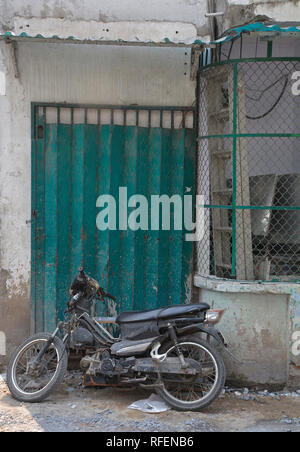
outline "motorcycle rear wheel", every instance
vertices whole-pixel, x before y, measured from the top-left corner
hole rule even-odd
[[[202,370],[195,376],[185,376],[181,374],[172,376],[160,374],[164,387],[162,388],[157,388],[156,391],[169,405],[178,410],[185,411],[198,411],[210,405],[220,394],[225,384],[226,376],[226,371],[224,362],[222,357],[218,350],[209,343],[199,338],[191,337],[181,338],[178,344],[185,358],[194,359]],[[160,348],[159,353],[165,353],[169,356],[178,356],[174,345],[167,343]]]
[[[50,395],[58,386],[62,381],[67,370],[68,358],[65,346],[59,338],[55,337],[52,344],[41,360],[39,367],[33,371],[30,366],[33,360],[41,349],[49,339],[51,335],[47,333],[39,333],[32,336],[26,340],[16,349],[11,358],[7,370],[7,383],[10,391],[14,398],[20,401],[33,403],[42,401]]]

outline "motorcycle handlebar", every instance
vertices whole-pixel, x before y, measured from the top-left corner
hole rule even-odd
[[[99,291],[99,295],[100,293],[101,297],[104,297],[112,299],[114,301],[116,301],[116,298],[112,295],[106,292],[105,292],[103,288],[100,288]],[[83,267],[79,267],[78,272],[79,272],[81,277],[85,279],[86,277],[86,275],[84,271]]]
[[[102,289],[104,288],[101,288],[99,289],[101,297],[104,297],[112,299],[114,301],[116,301],[116,298],[112,295],[108,293],[107,293]]]
[[[104,296],[113,300],[114,301],[116,301],[116,297],[115,297],[112,295],[108,293],[104,293],[106,294]]]

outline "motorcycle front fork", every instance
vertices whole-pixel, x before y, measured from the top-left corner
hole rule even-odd
[[[57,334],[61,328],[62,324],[63,323],[59,323],[59,324],[48,340],[45,344],[41,349],[38,354],[33,360],[31,364],[31,365],[34,369],[39,363],[52,344]],[[69,335],[66,335],[63,340],[63,343],[66,344],[67,339]]]

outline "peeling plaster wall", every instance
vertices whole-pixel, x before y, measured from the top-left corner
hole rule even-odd
[[[182,105],[193,105],[195,98],[195,83],[189,81],[190,51],[185,49],[170,49],[109,47],[27,43],[18,43],[16,52],[20,78],[15,78],[11,47],[2,41],[0,47],[0,264],[0,362],[5,348],[7,354],[30,333],[30,267],[31,229],[30,225],[31,211],[31,101],[103,104]],[[55,33],[61,28],[70,35],[76,35],[76,30],[86,36],[109,22],[117,33],[119,29],[124,33],[144,33],[139,23],[146,21],[145,29],[153,29],[155,33],[169,33],[171,27],[173,34],[187,33],[196,36],[198,32],[205,36],[208,32],[204,15],[207,0],[129,0],[125,2],[118,0],[0,0],[0,31],[14,30],[18,32],[38,30],[40,34]]]
[[[31,101],[43,102],[128,105],[132,104],[169,106],[174,105],[191,106],[195,101],[195,82],[190,82],[190,50],[182,48],[151,48],[37,43],[17,43],[17,56],[20,78],[15,78],[10,46],[2,41],[0,45],[0,73],[4,74],[3,94],[0,98],[0,285],[0,331],[6,334],[7,355],[30,331],[30,265],[31,229],[29,221],[31,217]]]
[[[232,27],[244,24],[256,18],[267,18],[274,21],[285,22],[293,22],[297,21],[300,22],[300,0],[217,0],[217,11],[225,12],[225,16],[219,19],[218,20],[218,26],[221,33]]]
[[[229,379],[237,385],[255,385],[288,386],[298,389],[300,380],[300,285],[284,283],[264,283],[266,284],[222,280],[214,277],[206,278],[196,275],[194,279],[195,286],[199,288],[199,302],[208,302],[213,308],[226,310],[221,322],[218,327],[224,335],[231,351],[240,359],[240,363],[234,362],[224,354],[226,362]]]
[[[190,23],[195,25],[201,34],[207,34],[207,30],[206,18],[203,16],[206,11],[206,0],[127,0],[125,1],[115,0],[8,0],[0,0],[0,11],[2,11],[4,26],[10,28],[13,26],[13,20],[15,16],[22,16],[28,18],[36,17],[39,18],[62,18],[74,21],[79,20],[107,22],[114,21],[155,21],[160,22],[164,21]]]
[[[215,308],[227,309],[219,326],[227,341],[230,349],[242,362],[240,365],[225,356],[227,368],[228,378],[237,385],[242,384],[248,386],[260,384],[265,385],[284,386],[288,380],[288,332],[290,328],[289,321],[289,302],[287,296],[282,296],[235,293],[221,293],[202,289],[200,300],[208,303]]]
[[[12,75],[13,71],[11,63],[9,47],[2,44],[0,52],[0,70],[5,87],[0,98],[0,182],[0,328],[1,336],[5,338],[6,345],[5,349],[9,352],[11,345],[15,345],[29,334],[30,313],[29,300],[30,242],[30,225],[26,225],[26,220],[30,219],[30,159],[26,147],[26,140],[20,140],[21,136],[26,134],[26,129],[24,125],[22,103],[25,97],[24,89],[16,81]],[[12,103],[10,97],[13,92],[16,103]],[[9,82],[10,76],[13,81],[13,87]],[[14,118],[19,119],[16,124]]]
[[[14,23],[16,16],[25,20],[35,19],[63,19],[75,23],[81,21],[93,21],[106,23],[117,22],[155,22],[160,23],[164,22],[188,24],[194,26],[199,37],[206,38],[210,31],[210,22],[205,16],[207,9],[207,0],[151,0],[128,0],[124,1],[114,0],[0,0],[0,9],[1,13],[0,29],[5,31],[14,29]],[[276,21],[300,21],[300,0],[216,0],[216,11],[225,12],[225,15],[217,19],[220,34],[227,29],[250,21],[257,17],[267,17]]]

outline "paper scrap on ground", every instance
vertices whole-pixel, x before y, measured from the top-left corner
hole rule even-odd
[[[138,410],[147,413],[159,413],[167,411],[171,409],[172,408],[157,395],[155,394],[151,394],[151,396],[147,399],[140,400],[135,402],[128,407],[128,408]]]
[[[6,383],[6,374],[0,374],[0,383]]]

